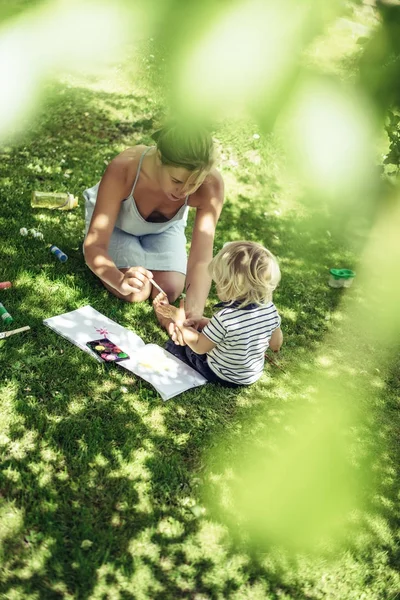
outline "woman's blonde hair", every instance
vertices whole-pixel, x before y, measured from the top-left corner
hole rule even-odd
[[[246,241],[238,241],[225,244],[211,262],[209,266],[209,272],[217,287],[218,296],[221,300],[229,302],[238,301],[240,307],[250,304],[262,304],[272,300],[272,295],[280,281],[281,275],[278,263],[273,254],[259,243]]]
[[[214,162],[214,146],[212,137],[210,133],[205,127],[189,124],[170,123],[152,135],[156,142],[162,164],[171,166],[184,168],[191,172],[185,186],[186,191],[193,191],[197,189],[213,166]]]

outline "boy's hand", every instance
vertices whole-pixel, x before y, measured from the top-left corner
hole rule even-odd
[[[182,322],[176,322],[175,327],[173,341],[178,345],[194,344],[198,342],[199,332],[195,328],[191,327],[186,327]]]
[[[172,316],[173,322],[169,324],[168,329],[172,339],[177,345],[186,345],[184,340],[182,328],[186,318],[184,302],[184,299],[181,299],[179,308],[175,308],[175,312],[173,318]]]

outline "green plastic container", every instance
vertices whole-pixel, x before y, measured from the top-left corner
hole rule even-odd
[[[355,272],[349,269],[336,269],[332,268],[330,271],[330,277],[328,282],[330,286],[335,288],[344,287],[350,287],[352,284],[355,276]]]

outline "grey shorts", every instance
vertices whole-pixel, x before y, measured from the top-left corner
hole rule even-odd
[[[186,275],[187,265],[186,239],[185,232],[188,208],[182,208],[182,218],[177,218],[174,222],[164,223],[153,223],[144,221],[138,212],[133,197],[123,203],[124,205],[121,209],[122,218],[128,225],[127,230],[132,229],[132,222],[134,225],[135,235],[116,226],[111,235],[108,251],[117,268],[127,268],[137,266],[141,266],[150,270],[176,272]],[[85,220],[86,224],[85,235],[86,236],[95,206],[99,184],[84,191],[85,205]]]
[[[174,271],[186,275],[187,265],[186,239],[184,226],[182,222],[177,222],[161,233],[136,236],[127,233],[116,227],[111,236],[108,252],[110,256],[118,268],[128,268],[134,266],[141,266],[149,270],[162,271]]]

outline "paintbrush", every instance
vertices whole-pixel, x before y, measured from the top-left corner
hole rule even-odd
[[[279,369],[283,372],[285,372],[285,369],[278,364],[266,353],[265,352],[265,357],[268,361]]]
[[[17,329],[4,332],[0,332],[0,339],[3,339],[10,336],[21,332],[26,331],[30,329],[30,326],[25,326]]]
[[[163,289],[152,279],[150,279],[150,281],[153,285],[155,287],[163,294],[166,296],[167,296]]]

